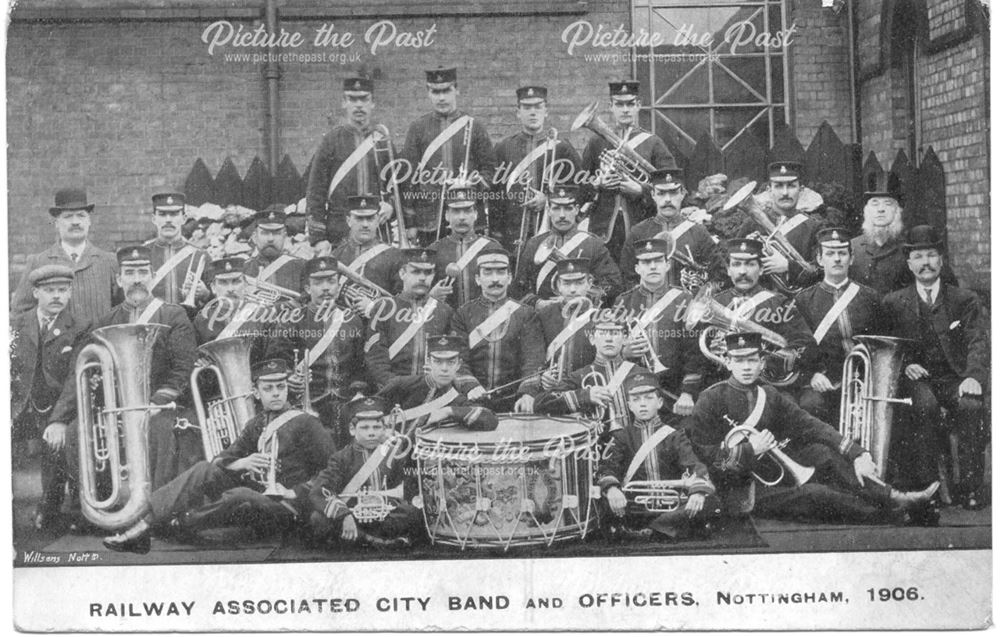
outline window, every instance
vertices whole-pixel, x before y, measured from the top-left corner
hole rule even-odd
[[[723,150],[745,135],[753,135],[763,147],[773,145],[775,128],[785,122],[787,93],[787,60],[780,39],[787,29],[785,9],[781,0],[750,0],[741,2],[674,0],[633,0],[633,33],[660,34],[660,46],[637,47],[634,58],[635,76],[643,86],[641,123],[662,137],[669,137],[683,148],[689,149],[707,132]]]

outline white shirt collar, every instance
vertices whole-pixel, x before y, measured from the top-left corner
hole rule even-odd
[[[68,258],[71,254],[76,254],[78,261],[85,251],[87,247],[87,242],[84,242],[80,247],[71,246],[66,243],[61,241],[60,244],[61,248]]]
[[[931,294],[932,304],[935,303],[939,295],[941,286],[940,276],[929,288],[931,290]],[[926,291],[928,287],[919,282],[916,283],[918,290],[919,296],[921,300],[926,300]]]

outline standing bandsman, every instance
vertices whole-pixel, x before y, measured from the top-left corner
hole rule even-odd
[[[153,489],[161,486],[202,458],[203,453],[200,435],[193,429],[174,429],[179,416],[193,422],[196,416],[186,405],[190,375],[195,361],[196,347],[193,327],[182,307],[164,302],[151,294],[152,269],[149,248],[142,246],[121,248],[117,254],[119,267],[118,284],[125,294],[125,301],[93,325],[94,329],[111,325],[156,323],[166,325],[169,329],[161,333],[154,342],[149,384],[151,391],[150,403],[157,406],[175,402],[176,408],[162,410],[153,414],[149,422],[149,451]],[[49,421],[65,424],[73,421],[77,414],[75,377],[70,376]],[[71,448],[76,448],[76,428],[70,431],[73,440]]]
[[[347,420],[342,408],[353,398],[350,387],[353,381],[365,381],[364,340],[364,322],[357,313],[337,307],[336,303],[340,290],[339,276],[334,257],[318,257],[307,261],[305,269],[305,291],[309,298],[294,324],[281,326],[268,348],[267,358],[280,358],[290,361],[298,359],[300,366],[289,379],[289,389],[297,394],[303,394],[305,377],[308,373],[310,407],[318,413],[321,421],[331,432],[335,445],[342,447],[348,443]]]
[[[801,370],[808,379],[808,383],[798,397],[799,406],[826,423],[839,421],[841,390],[840,383],[845,357],[854,346],[853,335],[886,334],[886,327],[879,308],[880,298],[875,290],[851,280],[848,275],[852,257],[852,250],[847,231],[842,228],[826,228],[818,233],[816,258],[825,275],[823,281],[805,289],[796,296],[795,303],[812,333],[812,337],[817,349],[816,355]]]
[[[915,482],[926,479],[935,473],[937,452],[936,433],[943,424],[947,431],[958,435],[958,462],[961,479],[954,489],[956,498],[965,508],[976,509],[985,505],[982,492],[984,465],[983,453],[989,434],[989,425],[984,420],[983,388],[989,386],[989,317],[975,292],[942,283],[941,274],[944,265],[944,245],[934,228],[925,225],[912,228],[905,246],[908,256],[908,265],[916,280],[914,284],[890,294],[881,302],[892,335],[917,340],[905,370],[901,393],[912,396],[911,427],[907,437],[908,457],[898,463],[907,471],[906,479]],[[941,405],[949,411],[946,421],[941,423]]]
[[[286,215],[281,206],[273,205],[258,214],[252,240],[257,253],[247,260],[244,267],[250,286],[254,287],[257,281],[279,287],[280,298],[297,301],[301,294],[301,279],[305,260],[283,253],[287,239]]]
[[[311,227],[317,231],[309,237],[313,243],[325,238],[335,247],[348,233],[347,220],[349,197],[378,192],[382,189],[380,170],[388,166],[391,140],[379,140],[380,146],[376,147],[372,114],[375,105],[372,80],[364,77],[354,77],[343,80],[343,97],[341,102],[345,123],[337,126],[325,134],[312,160],[306,194],[306,211]],[[380,218],[385,219],[392,211],[391,204],[382,201],[379,205]]]
[[[426,246],[438,238],[442,201],[443,185],[449,180],[461,177],[470,181],[478,191],[490,188],[495,170],[493,146],[484,125],[458,109],[459,88],[456,68],[440,69],[426,71],[428,95],[433,111],[415,120],[409,127],[401,156],[408,164],[410,174],[403,188],[415,191],[409,216],[413,216],[419,244]]]
[[[622,288],[621,275],[605,244],[595,235],[578,228],[579,203],[578,190],[575,186],[558,186],[549,197],[548,212],[552,230],[533,237],[525,244],[518,258],[515,285],[516,294],[530,300],[529,305],[533,305],[535,299],[549,299],[553,297],[552,281],[558,261],[564,258],[583,258],[588,260],[588,269],[595,279],[594,291],[601,293],[594,303],[607,302],[615,298]]]
[[[656,210],[654,215],[633,226],[622,247],[619,264],[625,282],[633,285],[639,281],[635,271],[635,242],[660,236],[666,232],[672,237],[674,248],[673,259],[683,265],[678,268],[671,268],[669,278],[670,285],[682,287],[692,293],[710,279],[721,279],[723,270],[714,238],[703,225],[683,218],[681,211],[687,191],[683,184],[683,170],[679,168],[664,168],[650,174],[650,206]]]
[[[585,259],[564,259],[557,264],[553,287],[558,296],[558,302],[537,305],[536,310],[543,333],[546,347],[545,355],[548,362],[548,369],[541,379],[543,389],[549,390],[565,375],[594,361],[595,351],[588,334],[592,329],[592,320],[596,310],[587,294],[593,283],[593,277],[588,271],[589,262]]]
[[[194,304],[188,310],[191,315],[209,299],[209,291],[202,278],[211,259],[206,251],[198,249],[183,238],[181,230],[185,220],[185,194],[169,192],[152,195],[153,206],[152,221],[157,231],[157,236],[144,244],[150,249],[153,269],[152,294],[168,303],[180,305],[188,298],[191,287],[195,285]]]
[[[544,362],[544,346],[540,325],[534,310],[507,297],[511,279],[510,253],[501,248],[484,250],[476,260],[476,281],[482,292],[480,297],[460,307],[453,320],[453,327],[456,334],[466,339],[469,352],[467,362],[472,373],[487,392],[498,390],[487,403],[494,411],[507,412],[532,413],[535,395],[539,390],[538,381],[532,376],[539,372]],[[522,378],[516,386],[508,386]]]
[[[449,234],[429,246],[436,253],[438,281],[450,281],[451,285],[437,288],[443,297],[438,300],[447,302],[455,309],[478,297],[481,291],[476,281],[475,259],[484,249],[501,247],[498,242],[488,237],[477,234],[475,228],[478,213],[474,199],[474,189],[467,187],[453,187],[448,190],[445,215],[450,230]],[[451,287],[451,294],[446,291]]]
[[[56,422],[50,424],[50,416],[76,360],[76,355],[87,339],[90,329],[89,323],[73,316],[67,308],[70,301],[73,269],[65,264],[47,264],[34,269],[28,277],[37,306],[11,318],[11,410],[14,443],[42,440],[45,446],[41,454],[42,496],[32,521],[36,531],[50,527],[59,513],[69,475],[64,453],[76,454],[76,448],[66,449],[66,424]]]
[[[348,197],[349,213],[347,219],[349,230],[348,236],[332,251],[332,256],[338,261],[356,274],[382,288],[386,292],[392,295],[399,287],[398,269],[405,263],[400,250],[381,241],[378,236],[378,212],[380,204],[378,198],[370,195]],[[352,301],[355,310],[365,314],[367,308],[366,302]]]
[[[697,393],[701,389],[707,361],[699,354],[696,333],[685,329],[684,312],[693,297],[681,288],[670,285],[668,279],[672,244],[668,238],[658,238],[636,241],[633,246],[636,259],[634,269],[640,278],[639,284],[619,297],[615,310],[620,316],[627,317],[628,331],[623,356],[629,360],[651,361],[647,366],[655,368],[662,389],[675,397],[672,412],[680,417],[691,414]]]
[[[596,234],[616,253],[621,248],[629,229],[630,224],[638,220],[637,216],[645,189],[634,177],[602,161],[602,152],[615,150],[608,141],[601,136],[595,135],[588,143],[583,152],[583,169],[590,174],[594,182],[586,188],[582,201],[593,201],[588,213],[590,231]],[[641,101],[639,97],[639,81],[617,81],[609,83],[610,103],[613,132],[629,147],[650,163],[655,170],[676,166],[673,156],[659,137],[639,127],[638,118]]]
[[[501,141],[496,147],[497,170],[494,191],[498,195],[491,204],[491,235],[498,238],[507,249],[517,254],[523,242],[535,234],[539,221],[545,213],[546,193],[560,181],[568,182],[576,175],[581,163],[580,156],[570,143],[550,134],[554,129],[546,129],[548,90],[542,86],[526,86],[516,89],[516,114],[521,130]]]

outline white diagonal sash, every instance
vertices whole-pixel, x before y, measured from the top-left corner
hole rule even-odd
[[[766,394],[763,387],[757,385],[757,399],[753,409],[741,425],[741,426],[756,429],[764,410],[766,399]]]
[[[630,372],[635,366],[634,364],[628,361],[624,361],[609,379],[606,387],[613,393],[617,393],[622,384]]]
[[[817,344],[821,343],[824,338],[833,324],[859,292],[860,288],[856,283],[851,282],[841,296],[833,305],[820,322],[813,334],[813,338]]]
[[[623,484],[627,484],[635,474],[646,458],[654,449],[658,445],[668,436],[677,430],[664,423],[640,446],[632,460],[624,477]]]
[[[332,195],[336,188],[346,176],[359,162],[364,157],[374,148],[375,144],[374,134],[369,134],[358,146],[344,161],[335,173],[328,188],[328,197]]]
[[[165,304],[160,298],[154,298],[136,320],[135,324],[148,324],[155,312],[158,310]]]
[[[186,245],[160,266],[154,274],[149,286],[151,291],[168,273],[174,269],[186,258],[195,253],[195,248],[190,245]]]
[[[555,146],[555,140],[548,140],[543,143],[536,146],[515,166],[508,178],[506,184],[506,190],[509,192],[519,176],[527,170],[530,165],[547,153],[552,151]]]
[[[463,115],[439,133],[427,146],[416,168],[416,172],[419,173],[437,150],[453,137],[456,133],[467,125],[471,126],[472,118],[467,115]]]
[[[644,312],[637,321],[636,326],[639,329],[644,331],[659,318],[662,313],[683,293],[683,290],[676,288],[672,288]]]
[[[390,246],[388,244],[380,243],[362,253],[349,264],[348,268],[362,276],[364,269],[369,262],[384,251],[388,250]]]
[[[636,150],[639,145],[648,139],[653,135],[648,132],[641,132],[636,135],[628,140],[625,144],[633,150]]]
[[[434,411],[446,407],[459,396],[458,391],[452,386],[446,393],[430,402],[402,411],[402,418],[405,423],[419,418],[429,414]]]
[[[413,338],[416,334],[430,319],[437,307],[437,300],[431,297],[421,311],[421,316],[419,320],[415,319],[410,322],[406,329],[389,347],[388,352],[390,360],[396,357],[399,353]]]
[[[485,237],[479,237],[469,248],[456,262],[457,269],[464,271],[465,269],[472,261],[489,243],[491,240]]]
[[[547,349],[546,356],[547,360],[552,361],[560,349],[577,333],[585,326],[589,323],[593,315],[597,311],[596,307],[591,309],[572,318],[568,324],[554,337]]]
[[[668,232],[676,243],[686,232],[694,226],[694,222],[685,219]]]
[[[311,348],[305,361],[305,368],[311,367],[328,348],[345,322],[347,317],[343,310],[338,309],[335,314],[330,324],[318,342]]]
[[[772,297],[775,294],[767,290],[761,290],[742,301],[738,308],[734,308],[734,311],[739,318],[749,319],[755,309],[764,301]]]
[[[558,249],[567,257],[571,256],[571,252],[577,248],[589,235],[585,232],[578,231]],[[536,291],[540,290],[542,286],[556,266],[555,262],[546,259],[542,264],[536,279]],[[537,257],[541,251],[542,246],[539,246],[539,250],[535,252]]]
[[[349,481],[340,495],[341,498],[349,497],[355,495],[373,473],[375,472],[389,452],[394,446],[394,439],[389,439],[380,444],[371,454],[359,470]]]
[[[469,348],[475,348],[486,336],[490,334],[505,321],[509,320],[514,311],[518,310],[519,304],[512,300],[508,300],[499,308],[495,311],[471,331],[469,337]]]
[[[268,444],[273,436],[277,433],[278,429],[295,417],[303,414],[304,412],[294,409],[290,409],[271,421],[264,430],[258,439],[257,447],[259,452],[265,452]]]
[[[260,270],[257,275],[257,279],[263,282],[267,282],[267,279],[276,274],[278,270],[294,258],[289,255],[281,255],[266,267]]]
[[[235,310],[233,319],[226,325],[216,338],[216,340],[236,336],[238,330],[247,322],[247,318],[241,318],[241,314],[247,317],[255,312],[258,304],[252,303],[246,303]],[[248,307],[253,307],[253,310],[247,310]]]
[[[802,213],[798,213],[778,227],[778,229],[783,235],[787,237],[789,233],[803,223],[808,220],[808,217]]]

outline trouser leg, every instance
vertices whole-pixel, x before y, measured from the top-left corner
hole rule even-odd
[[[839,403],[840,395],[837,391],[819,392],[808,387],[799,392],[798,403],[801,408],[817,418],[831,425],[835,428],[839,428]]]
[[[938,433],[940,425],[940,404],[930,384],[925,382],[904,380],[902,388],[903,395],[909,395],[914,403],[911,407],[901,406],[896,411],[899,415],[895,420],[890,453],[895,460],[897,471],[895,482],[897,487],[908,490],[922,488],[937,478],[937,471],[939,450]]]
[[[155,522],[164,521],[175,515],[200,507],[208,500],[216,500],[222,497],[222,492],[241,485],[238,477],[208,461],[203,461],[196,464],[160,488],[155,490],[151,496],[151,511]]]
[[[957,391],[958,381],[937,388],[939,398],[949,412],[945,424],[948,431],[958,436],[958,461],[959,475],[956,490],[960,495],[969,494],[982,486],[984,474],[984,452],[988,436],[988,430],[983,417],[984,411],[982,398],[969,396],[959,397]]]
[[[224,491],[219,498],[188,512],[184,519],[184,527],[193,530],[207,529],[231,525],[237,525],[250,528],[262,535],[270,535],[291,527],[296,515],[278,500],[274,500],[247,486],[238,486]]]

